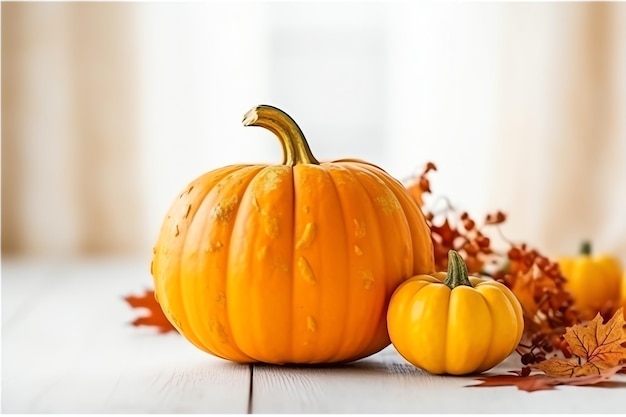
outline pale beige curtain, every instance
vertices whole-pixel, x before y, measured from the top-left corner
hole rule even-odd
[[[502,32],[502,76],[496,127],[500,140],[492,144],[488,200],[490,207],[505,209],[511,216],[505,230],[509,238],[534,243],[550,255],[576,253],[582,239],[592,239],[598,250],[615,253],[626,266],[626,3],[552,3],[548,4],[508,4],[504,9]]]
[[[504,231],[511,239],[529,241],[549,254],[575,251],[579,239],[593,238],[599,249],[616,253],[626,264],[626,3],[468,3],[425,6],[391,2],[399,20],[389,20],[386,52],[380,58],[389,60],[385,87],[389,92],[385,122],[389,125],[387,149],[397,163],[389,164],[390,172],[405,173],[429,159],[441,165],[439,193],[446,194],[463,207],[503,209],[510,215]],[[194,129],[187,109],[174,114],[162,99],[160,79],[145,77],[146,61],[167,65],[169,57],[158,52],[185,49],[192,58],[211,46],[229,66],[196,67],[182,63],[178,64],[197,79],[182,77],[170,80],[171,98],[182,101],[198,93],[190,108],[218,109],[219,118],[232,117],[235,124],[246,106],[270,99],[251,88],[265,83],[263,77],[251,78],[246,68],[267,56],[271,62],[283,62],[263,40],[272,31],[245,29],[262,22],[257,9],[242,21],[223,21],[224,35],[218,33],[220,21],[240,17],[249,7],[211,15],[213,20],[206,25],[193,9],[181,10],[194,18],[194,31],[175,45],[165,31],[155,42],[147,42],[142,16],[153,4],[105,3],[2,3],[2,254],[72,256],[90,254],[149,254],[149,241],[156,236],[158,221],[175,192],[149,181],[169,152],[180,161],[181,172],[160,173],[162,179],[180,175],[191,181],[191,173],[183,172],[185,160],[205,158],[198,155],[198,145],[188,140],[185,148],[153,141],[159,134],[161,114],[172,118],[170,138],[181,132],[178,141],[203,134]],[[477,66],[447,68],[459,89],[424,83],[421,64],[413,64],[428,47],[436,62],[437,46],[465,33],[482,44],[464,46],[464,50],[444,51],[449,58],[459,54]],[[457,151],[445,149],[436,124],[428,132],[423,130],[428,123],[438,123],[441,128],[460,122]],[[226,108],[220,104],[246,80],[246,92],[236,92],[246,101],[231,100]],[[206,36],[216,41],[201,43],[192,39],[201,30],[214,31]],[[162,6],[160,22],[166,23],[175,6]],[[456,191],[452,185],[466,176],[477,179]],[[469,71],[489,71],[490,77],[477,81]],[[237,148],[224,144],[224,150],[237,159]],[[145,198],[146,185],[160,197]],[[228,50],[226,40],[237,42],[237,50]],[[472,123],[473,115],[480,117],[480,130]],[[441,20],[433,24],[427,20],[434,15]],[[321,103],[329,97],[311,97]],[[229,3],[214,3],[225,10]],[[147,43],[155,49],[148,51],[142,49]],[[472,151],[480,156],[468,159]]]
[[[134,22],[136,5],[121,3],[58,3],[2,2],[2,254],[70,255],[96,253],[125,253],[141,251],[142,224],[139,220],[143,207],[139,197],[138,156],[138,83],[136,41]]]
[[[390,121],[389,137],[410,139],[393,144],[393,153],[401,166],[406,167],[428,160],[435,162],[440,169],[432,175],[433,192],[449,198],[459,210],[467,210],[479,221],[488,211],[503,210],[509,217],[501,229],[509,240],[528,243],[550,256],[577,253],[582,239],[591,239],[597,250],[616,254],[626,266],[626,3],[517,3],[414,3],[394,13],[389,88],[395,103],[387,117]],[[494,242],[504,244],[497,233],[493,232]]]

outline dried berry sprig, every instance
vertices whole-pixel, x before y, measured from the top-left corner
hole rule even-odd
[[[439,197],[436,201],[445,201],[445,209],[436,211],[424,205],[423,194],[432,193],[428,175],[437,168],[433,163],[429,162],[419,176],[410,180],[406,186],[424,213],[426,221],[430,228],[434,249],[436,268],[440,270],[447,270],[447,255],[449,250],[453,249],[462,255],[470,273],[489,276],[509,287],[520,301],[524,310],[525,332],[524,337],[517,350],[524,366],[544,361],[548,354],[560,351],[566,358],[571,356],[567,343],[563,338],[566,328],[580,321],[571,296],[565,289],[563,284],[565,280],[559,269],[558,264],[525,243],[514,243],[503,236],[500,227],[507,219],[506,214],[500,211],[487,214],[480,225],[466,212],[457,210],[446,197]],[[495,230],[506,244],[506,251],[496,251],[492,245],[492,239],[486,234],[487,230]]]
[[[508,264],[507,268],[500,270],[494,275],[495,279],[502,282],[510,288],[519,292],[524,291],[524,296],[520,300],[529,318],[529,331],[545,330],[545,325],[554,328],[574,325],[578,320],[578,314],[573,305],[573,298],[564,288],[565,279],[561,273],[558,264],[550,260],[536,250],[522,243],[511,246],[507,254]]]

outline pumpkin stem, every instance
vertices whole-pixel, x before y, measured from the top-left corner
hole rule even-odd
[[[588,240],[586,240],[582,242],[580,249],[580,254],[588,256],[592,254],[592,245],[590,241]]]
[[[452,289],[453,289],[461,285],[472,286],[469,280],[467,267],[463,259],[460,254],[453,250],[448,251],[448,267],[447,276],[443,283]]]
[[[301,130],[294,120],[283,111],[275,107],[267,105],[259,105],[248,111],[244,116],[242,123],[246,126],[259,126],[269,130],[276,135],[281,143],[283,150],[283,164],[289,166],[294,166],[299,163],[312,164],[320,164],[313,155]]]

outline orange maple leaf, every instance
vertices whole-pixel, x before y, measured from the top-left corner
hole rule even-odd
[[[515,375],[509,375],[489,374],[478,379],[482,384],[470,385],[466,387],[483,387],[506,386],[517,386],[519,390],[530,392],[542,390],[552,390],[559,385],[582,386],[588,386],[603,383],[603,387],[622,387],[618,384],[611,384],[610,380],[615,374],[624,369],[626,365],[617,365],[617,366],[606,369],[599,373],[591,375],[572,377],[554,377],[540,374],[523,376]]]
[[[598,313],[593,320],[587,323],[575,325],[568,328],[564,336],[569,345],[570,352],[579,358],[575,361],[570,361],[554,358],[538,363],[534,367],[543,371],[546,375],[554,377],[577,377],[602,374],[603,371],[613,368],[626,362],[626,323],[623,313],[623,308],[620,308],[606,324],[603,324],[602,316]]]
[[[149,326],[156,327],[159,333],[165,333],[176,330],[172,325],[164,314],[160,306],[157,301],[153,290],[146,290],[142,296],[133,296],[133,295],[124,297],[124,299],[132,308],[142,308],[148,310],[148,315],[136,318],[131,324],[134,326]]]

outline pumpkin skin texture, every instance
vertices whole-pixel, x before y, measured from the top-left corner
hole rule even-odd
[[[485,371],[500,363],[515,350],[521,339],[524,329],[522,308],[515,296],[506,286],[493,280],[469,277],[462,257],[454,251],[449,252],[448,273],[440,272],[428,275],[417,275],[406,281],[397,288],[391,299],[388,311],[388,329],[393,344],[397,350],[408,362],[433,374],[444,374],[461,375]]]
[[[375,353],[390,344],[386,323],[386,309],[393,290],[409,276],[434,271],[434,257],[430,232],[421,211],[401,184],[380,168],[362,161],[352,160],[319,163],[313,156],[299,128],[289,116],[274,107],[258,106],[244,115],[244,125],[264,127],[276,134],[283,147],[284,159],[281,165],[236,165],[220,168],[202,175],[187,186],[168,211],[155,246],[152,268],[156,297],[165,314],[179,332],[200,349],[217,356],[237,362],[296,363],[331,363],[352,361]]]
[[[571,294],[574,300],[574,304],[579,311],[581,320],[592,320],[598,312],[608,308],[614,309],[620,304],[620,292],[623,272],[618,259],[607,254],[592,255],[591,244],[583,241],[579,255],[571,257],[562,257],[558,262],[561,272],[566,279],[565,287]]]

